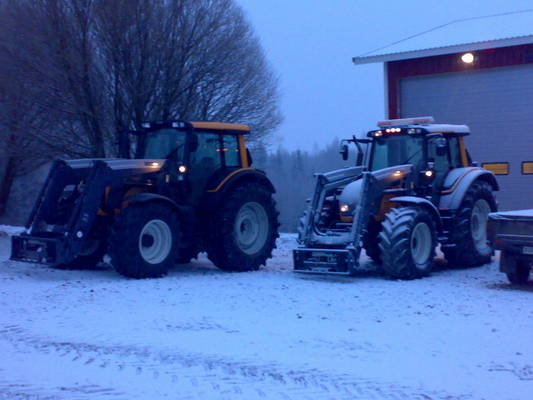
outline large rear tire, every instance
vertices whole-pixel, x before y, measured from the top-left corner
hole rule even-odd
[[[413,279],[426,276],[431,272],[436,244],[436,233],[435,224],[431,215],[423,208],[410,206],[395,208],[385,215],[381,233],[379,234],[381,255],[383,261],[382,270],[390,279]]]
[[[109,253],[112,265],[122,275],[133,278],[155,278],[165,275],[174,264],[175,260],[178,256],[178,246],[180,235],[178,214],[170,207],[160,202],[147,202],[149,203],[133,204],[122,210],[112,226],[109,244]]]
[[[214,215],[206,246],[209,259],[219,268],[226,271],[233,271],[238,272],[256,270],[262,265],[266,264],[267,259],[272,257],[272,251],[276,246],[276,240],[278,236],[278,215],[272,195],[264,186],[256,184],[245,184],[231,191],[224,200],[218,214]]]
[[[493,248],[488,244],[486,229],[488,218],[488,214],[497,210],[497,206],[490,185],[483,181],[478,181],[473,183],[465,195],[453,223],[450,233],[450,242],[455,247],[443,247],[442,250],[450,266],[457,267],[472,267],[482,265],[490,262],[493,252]]]

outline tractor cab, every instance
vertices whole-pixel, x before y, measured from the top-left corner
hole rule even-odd
[[[432,116],[419,118],[382,121],[378,123],[379,129],[371,131],[367,135],[372,141],[369,149],[368,162],[368,171],[374,171],[399,165],[409,164],[413,166],[413,173],[411,179],[417,188],[424,189],[431,187],[433,193],[443,188],[446,176],[450,170],[468,166],[468,157],[464,149],[463,136],[469,135],[469,128],[465,125],[434,124]]]
[[[368,132],[366,140],[354,138],[341,142],[341,153],[346,160],[348,152],[347,144],[351,141],[358,147],[357,165],[364,165],[366,170],[373,172],[384,170],[398,166],[411,165],[409,177],[402,173],[402,178],[412,184],[418,194],[425,195],[437,195],[444,186],[446,176],[452,169],[465,167],[469,166],[469,157],[464,147],[463,136],[469,135],[469,128],[465,125],[435,124],[432,117],[418,117],[420,118],[402,119],[382,121],[378,123],[379,129]],[[362,148],[361,144],[367,144],[366,153]]]
[[[191,203],[197,203],[207,191],[215,190],[222,180],[234,171],[249,167],[250,163],[247,151],[241,151],[245,148],[243,135],[248,134],[251,129],[246,125],[225,123],[169,121],[171,122],[151,122],[143,123],[141,131],[135,132],[138,138],[136,158],[141,159],[164,159],[171,176],[176,174],[175,179],[177,184],[183,186],[183,192]]]

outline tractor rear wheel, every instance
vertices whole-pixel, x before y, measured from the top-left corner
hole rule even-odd
[[[413,279],[425,276],[431,272],[436,244],[436,232],[434,220],[424,208],[407,206],[393,209],[385,215],[385,219],[382,225],[382,230],[379,236],[382,261],[382,269],[386,276],[392,279]]]
[[[442,250],[450,266],[458,267],[470,267],[482,265],[490,262],[493,251],[492,247],[488,243],[486,230],[489,213],[497,210],[496,202],[493,196],[491,188],[487,182],[479,181],[472,184],[465,196],[459,208],[450,233],[450,241],[455,247],[443,248]]]
[[[173,209],[165,204],[153,202],[138,204],[133,204],[122,210],[112,227],[109,243],[109,253],[112,265],[121,274],[125,276],[139,279],[144,278],[153,278],[165,275],[173,265],[177,256],[180,233],[178,215]]]
[[[256,184],[245,184],[231,191],[224,200],[218,214],[214,215],[207,243],[207,253],[210,260],[219,268],[226,271],[233,271],[238,272],[256,270],[261,266],[265,264],[267,259],[272,257],[272,251],[276,246],[276,240],[278,236],[278,215],[272,195],[264,186]]]

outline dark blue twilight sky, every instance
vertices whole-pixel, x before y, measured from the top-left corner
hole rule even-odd
[[[281,79],[282,97],[282,108],[285,120],[276,133],[277,137],[273,142],[273,149],[280,144],[289,149],[312,150],[315,145],[322,147],[336,137],[346,137],[371,129],[384,115],[383,66],[379,64],[353,66],[351,58],[400,39],[457,19],[533,8],[532,0],[449,0],[435,1],[408,0],[396,1],[376,0],[372,1],[350,0],[236,0],[243,8],[261,40],[269,60]]]

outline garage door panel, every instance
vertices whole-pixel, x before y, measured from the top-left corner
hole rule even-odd
[[[481,162],[510,162],[510,175],[497,177],[503,189],[499,196],[502,209],[533,208],[533,175],[521,175],[520,163],[533,158],[533,65],[520,66],[485,70],[407,78],[400,80],[400,114],[403,118],[424,115],[433,115],[437,122],[469,125],[473,134],[465,140],[474,160]]]

